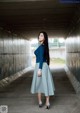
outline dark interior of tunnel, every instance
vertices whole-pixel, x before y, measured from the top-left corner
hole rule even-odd
[[[42,30],[44,30],[48,32],[49,36],[62,36],[66,38],[75,27],[77,23],[78,25],[80,14],[80,4],[78,3],[68,3],[61,2],[61,0],[43,0],[0,0],[0,27],[1,27],[19,35],[21,35],[28,38],[30,37],[37,36],[37,33]]]

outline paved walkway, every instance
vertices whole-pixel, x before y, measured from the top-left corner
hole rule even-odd
[[[16,80],[8,86],[5,88],[3,89],[5,90],[0,91],[0,105],[7,105],[8,107],[8,113],[80,113],[80,98],[79,98],[80,96],[76,94],[68,78],[67,77],[65,72],[63,68],[59,69],[52,69],[51,67],[51,69],[53,76],[56,89],[55,96],[50,97],[51,107],[49,110],[45,109],[45,98],[44,94],[42,94],[42,98],[44,105],[42,108],[40,108],[38,107],[37,94],[34,94],[34,95],[30,93],[31,81],[32,81],[33,69],[31,70],[27,73],[18,79]]]

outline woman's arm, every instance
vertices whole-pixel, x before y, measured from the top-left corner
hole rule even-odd
[[[39,58],[40,57],[39,69],[42,69],[44,56],[44,46],[42,45],[41,44],[40,49],[39,53],[40,51],[39,56],[40,54]]]
[[[45,47],[41,46],[40,46],[39,50],[40,48],[39,53],[40,60],[39,65],[38,76],[40,77],[42,74],[42,68],[43,64],[44,52],[44,48]]]

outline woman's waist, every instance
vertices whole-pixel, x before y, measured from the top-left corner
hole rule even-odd
[[[36,61],[36,63],[40,63],[40,61]],[[48,63],[45,61],[43,61],[43,63]]]

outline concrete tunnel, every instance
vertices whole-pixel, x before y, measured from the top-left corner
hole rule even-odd
[[[26,113],[30,113],[33,111],[34,113],[38,110],[36,106],[37,105],[37,101],[36,96],[31,95],[29,91],[32,77],[33,70],[31,68],[31,50],[30,39],[33,38],[37,38],[39,32],[43,30],[47,32],[49,37],[64,37],[66,41],[66,66],[61,70],[51,70],[53,74],[55,84],[56,88],[55,96],[51,98],[52,108],[50,112],[54,111],[54,113],[76,113],[74,112],[79,113],[80,111],[80,101],[79,103],[80,97],[80,4],[79,0],[70,0],[72,1],[66,0],[0,0],[0,108],[2,104],[8,106],[9,113],[22,113],[22,112]],[[44,113],[44,110],[41,111]],[[17,102],[19,102],[18,104],[17,106]],[[37,112],[41,112],[40,110]],[[32,106],[32,108],[29,107]]]

